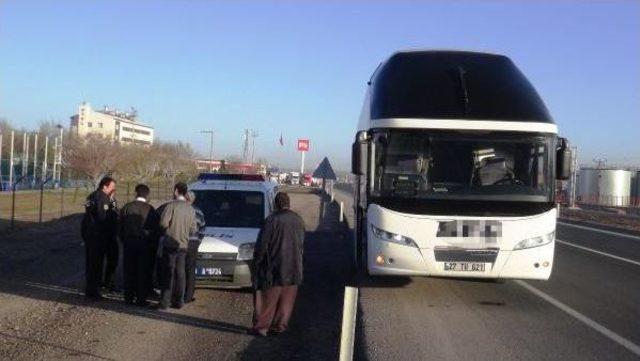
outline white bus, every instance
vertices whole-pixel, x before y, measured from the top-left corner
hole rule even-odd
[[[567,140],[557,137],[557,127],[536,91],[508,57],[499,55],[457,51],[408,51],[396,53],[378,67],[369,82],[352,152],[352,172],[355,176],[354,206],[356,215],[354,257],[359,267],[372,275],[425,275],[454,277],[549,279],[553,265],[556,222],[555,179],[568,179],[570,156]]]

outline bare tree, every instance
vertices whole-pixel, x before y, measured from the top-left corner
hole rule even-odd
[[[102,177],[113,174],[121,168],[124,159],[122,147],[115,143],[113,143],[109,140],[95,135],[90,135],[84,138],[72,137],[65,141],[64,153],[63,157],[64,161],[63,167],[73,169],[77,175],[84,177],[91,182],[96,187]]]

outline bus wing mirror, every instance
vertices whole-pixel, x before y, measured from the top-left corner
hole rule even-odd
[[[352,173],[355,175],[362,175],[366,174],[367,170],[368,150],[368,143],[366,139],[366,132],[361,131],[357,133],[356,137],[356,141],[352,145]]]
[[[559,138],[558,147],[556,153],[556,178],[559,180],[569,180],[571,173],[571,157],[572,159],[571,151],[569,147],[568,142],[565,138]]]

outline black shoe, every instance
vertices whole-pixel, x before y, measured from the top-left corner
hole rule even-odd
[[[171,308],[177,309],[180,309],[184,307],[184,303],[180,303],[182,304],[173,304],[172,303]]]
[[[196,300],[195,297],[190,298],[192,299],[186,300],[185,299],[185,303],[190,303],[195,301]]]
[[[156,310],[166,310],[170,307],[160,304],[158,304],[152,307],[152,308]]]
[[[268,335],[271,336],[277,336],[282,334],[286,332],[286,329],[284,330],[271,329],[268,331]]]
[[[125,303],[129,305],[133,305],[134,303],[134,302],[133,298],[125,298]]]

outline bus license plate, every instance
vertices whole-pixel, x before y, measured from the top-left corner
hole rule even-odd
[[[198,269],[198,275],[205,276],[221,276],[222,274],[222,268],[210,268],[202,267]]]
[[[452,271],[475,272],[484,272],[486,268],[486,263],[458,262],[444,262],[444,271]]]

